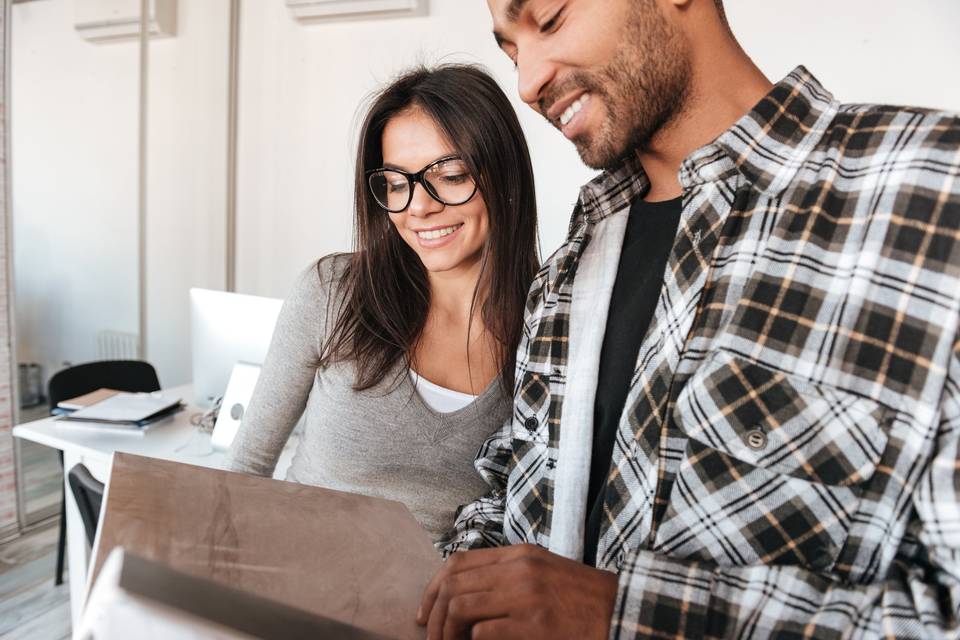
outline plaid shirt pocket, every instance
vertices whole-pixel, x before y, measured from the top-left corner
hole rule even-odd
[[[872,477],[888,440],[883,426],[886,409],[872,400],[822,385],[813,384],[721,351],[713,355],[689,380],[678,396],[674,414],[676,426],[688,440],[670,496],[669,506],[657,534],[656,549],[670,556],[710,560],[724,566],[763,564],[800,565],[817,571],[828,571],[837,560],[858,509],[862,488]]]

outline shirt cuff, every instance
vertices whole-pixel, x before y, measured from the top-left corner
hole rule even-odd
[[[627,556],[620,570],[618,592],[611,623],[610,638],[653,637],[704,638],[714,576],[712,563],[678,560],[646,550],[640,550]]]

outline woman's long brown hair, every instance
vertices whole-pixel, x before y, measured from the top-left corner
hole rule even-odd
[[[539,263],[536,241],[537,221],[533,171],[525,139],[512,105],[494,80],[484,71],[471,65],[445,65],[431,69],[418,68],[404,74],[376,95],[361,127],[355,172],[355,211],[354,252],[337,291],[340,305],[321,352],[320,367],[336,362],[353,361],[356,373],[354,390],[367,390],[381,383],[400,360],[408,367],[423,331],[430,303],[430,290],[426,269],[414,251],[401,239],[387,214],[370,195],[364,171],[382,166],[382,134],[390,119],[413,107],[430,116],[469,168],[487,207],[489,232],[481,257],[481,273],[473,296],[485,328],[494,339],[501,383],[507,394],[512,391],[516,348],[521,336],[525,299]]]

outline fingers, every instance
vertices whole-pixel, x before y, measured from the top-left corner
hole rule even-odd
[[[499,618],[497,619],[486,620],[473,625],[470,636],[471,640],[509,640],[513,627],[510,620],[506,618]]]
[[[463,571],[448,576],[439,588],[427,621],[427,637],[432,640],[449,637],[444,633],[452,602],[473,594],[481,599],[485,598],[498,607],[497,611],[503,608],[502,599],[495,596],[510,586],[504,575],[504,565],[494,563]],[[458,603],[458,620],[466,620],[468,625],[479,618],[471,617],[477,610],[470,608],[482,601],[469,598]]]
[[[418,624],[424,625],[429,619],[440,588],[447,578],[458,571],[458,567],[465,563],[469,566],[474,563],[472,556],[480,551],[466,551],[456,553],[450,556],[432,578],[425,588],[416,617]]]
[[[447,614],[442,631],[442,640],[452,640],[469,636],[471,628],[475,622],[493,619],[506,618],[510,612],[511,600],[500,592],[491,591],[459,595],[449,601],[447,608]]]
[[[531,552],[530,545],[516,545],[508,547],[474,550],[456,553],[450,556],[441,568],[433,577],[425,588],[417,614],[417,622],[421,625],[426,624],[429,619],[440,589],[441,585],[452,575],[502,561],[522,554]]]

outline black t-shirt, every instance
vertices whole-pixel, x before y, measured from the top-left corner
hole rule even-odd
[[[615,438],[636,363],[639,348],[652,321],[663,283],[663,276],[679,223],[682,205],[680,198],[659,202],[646,202],[639,198],[632,203],[616,278],[612,293],[601,354],[594,414],[594,429],[584,546],[584,563],[594,565],[603,513],[603,491],[610,468]]]

